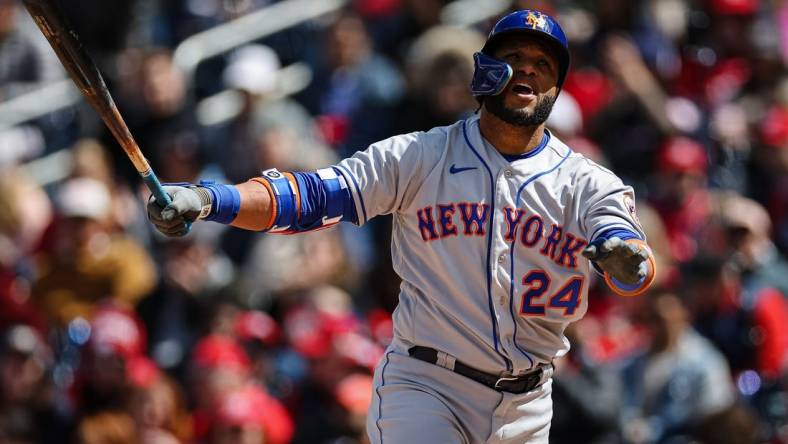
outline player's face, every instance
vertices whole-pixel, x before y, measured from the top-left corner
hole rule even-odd
[[[493,56],[508,63],[512,67],[513,75],[506,87],[499,95],[487,97],[484,105],[490,112],[508,123],[520,126],[536,126],[545,122],[551,111],[558,92],[557,83],[559,71],[559,62],[546,45],[530,36],[514,35],[503,39],[495,50]]]

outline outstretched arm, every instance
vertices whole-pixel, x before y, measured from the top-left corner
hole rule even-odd
[[[170,204],[162,209],[155,200],[150,200],[147,206],[148,217],[156,228],[162,233],[171,237],[179,237],[187,234],[189,224],[201,219],[209,217],[212,211],[216,214],[217,197],[205,187],[189,184],[177,184],[162,187],[172,200]],[[229,214],[221,220],[213,219],[239,228],[258,231],[269,228],[272,211],[272,200],[269,190],[258,182],[250,181],[236,185],[222,185],[228,193],[223,193],[228,200],[237,200],[237,210],[234,215],[231,208]]]
[[[248,230],[259,231],[269,229],[272,225],[273,206],[270,191],[259,182],[251,180],[234,186],[239,191],[240,199],[240,208],[237,216],[231,224],[232,226]]]
[[[148,216],[159,231],[168,236],[177,237],[187,234],[190,223],[201,219],[222,223],[249,230],[294,233],[328,227],[342,220],[357,222],[354,203],[345,178],[334,168],[328,168],[309,173],[281,173],[275,170],[268,170],[261,176],[237,185],[227,185],[204,182],[197,184],[173,184],[163,187],[173,200],[166,208],[160,208],[154,200],[148,203]]]

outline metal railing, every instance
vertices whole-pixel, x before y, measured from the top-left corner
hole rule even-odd
[[[174,63],[187,74],[187,79],[191,78],[198,64],[202,61],[228,51],[241,45],[276,33],[299,24],[338,10],[348,4],[350,0],[288,0],[267,7],[241,17],[225,24],[220,25],[189,37],[179,44],[174,53]]]
[[[234,118],[241,111],[242,103],[241,93],[235,90],[225,90],[199,101],[196,111],[198,122],[204,126],[216,125]],[[281,68],[276,75],[276,85],[274,90],[260,99],[264,102],[283,98],[299,92],[308,86],[312,78],[312,70],[307,64],[298,62]]]
[[[68,177],[73,168],[74,158],[72,150],[68,149],[63,149],[47,155],[28,162],[21,167],[26,176],[30,177],[33,181],[41,186],[45,186],[62,181]]]
[[[286,0],[261,9],[228,22],[190,36],[178,45],[174,52],[174,63],[184,72],[187,82],[191,85],[196,67],[203,61],[231,50],[237,47],[338,10],[348,4],[350,0]],[[69,79],[65,79],[7,101],[0,103],[0,131],[44,116],[48,114],[77,104],[81,99],[81,95]]]
[[[184,72],[187,82],[191,85],[196,69],[201,62],[248,43],[339,10],[348,4],[350,0],[285,0],[189,37],[179,44],[174,52],[174,63]],[[37,90],[0,103],[0,131],[13,127],[76,104],[81,100],[81,95],[69,78],[45,86]],[[443,24],[461,27],[469,27],[499,15],[512,5],[512,0],[455,0],[444,7],[440,17]],[[226,90],[204,99],[197,104],[197,116],[200,123],[206,125],[221,123],[235,116],[240,108],[240,98],[238,92]],[[27,163],[24,167],[38,183],[47,184],[61,180],[70,169],[72,153],[68,150],[63,150]],[[285,97],[306,88],[311,80],[312,71],[301,62],[279,69],[277,88],[269,98]]]
[[[0,130],[9,128],[76,104],[82,96],[70,79],[59,80],[35,90],[0,103]]]
[[[249,42],[271,35],[288,28],[338,10],[348,4],[350,0],[287,0],[267,7],[189,37],[179,44],[174,53],[174,63],[185,72],[187,81],[191,84],[195,69],[202,61],[218,55]],[[81,97],[77,90],[68,79],[59,81],[13,99],[0,103],[0,130],[21,124],[78,103]],[[441,20],[444,24],[458,26],[471,26],[498,15],[511,6],[511,0],[455,0],[445,6],[441,14]]]

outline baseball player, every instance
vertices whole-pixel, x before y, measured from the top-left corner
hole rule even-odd
[[[565,354],[570,347],[563,330],[585,314],[592,265],[615,291],[628,297],[645,291],[655,276],[654,260],[636,216],[633,191],[612,173],[571,150],[544,127],[568,71],[569,53],[565,34],[554,19],[536,10],[522,10],[503,17],[493,28],[483,49],[474,55],[476,69],[470,89],[480,103],[480,113],[452,125],[385,139],[327,169],[295,173],[270,170],[237,186],[206,183],[165,188],[174,201],[163,210],[154,203],[148,205],[149,218],[161,232],[171,236],[185,235],[189,222],[202,219],[270,233],[293,233],[325,228],[344,220],[360,226],[376,215],[393,214],[392,256],[395,270],[402,279],[399,304],[394,314],[394,338],[377,368],[367,428],[372,443],[547,443],[552,412],[551,391],[552,360]]]

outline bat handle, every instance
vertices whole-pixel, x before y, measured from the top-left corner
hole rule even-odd
[[[140,172],[143,181],[146,185],[153,195],[156,202],[162,209],[171,203],[171,198],[164,190],[160,182],[151,168],[144,172]],[[186,222],[186,232],[190,231],[191,227],[191,222]]]
[[[152,169],[148,169],[148,171],[140,172],[143,181],[146,185],[153,195],[158,205],[163,208],[171,203],[171,199],[167,193],[164,190],[160,182]]]

